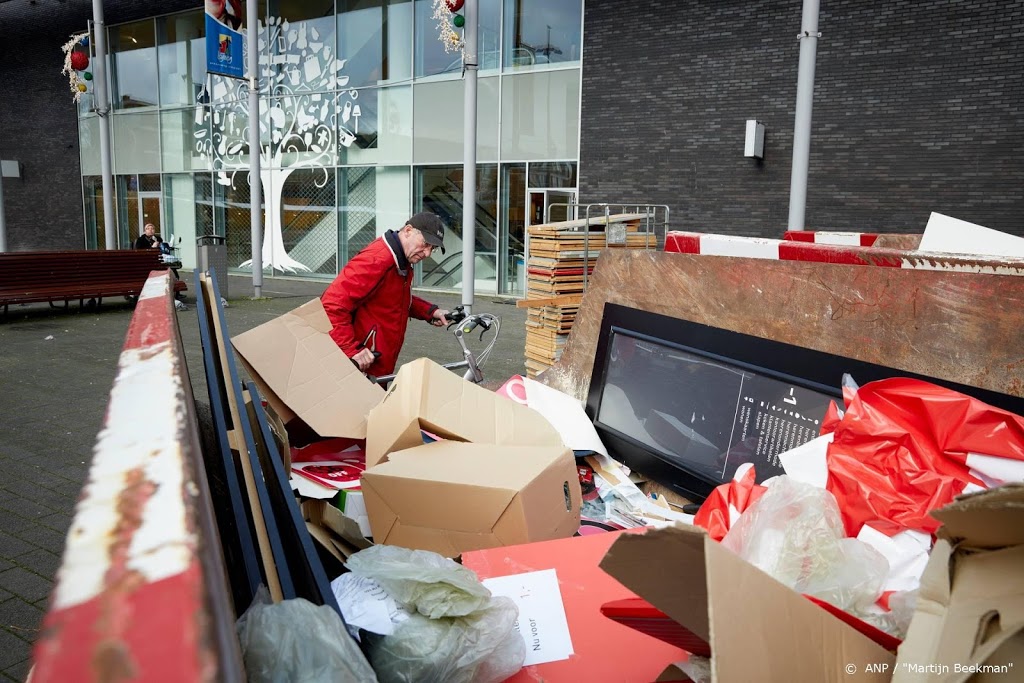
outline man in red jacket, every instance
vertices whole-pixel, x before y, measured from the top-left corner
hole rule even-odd
[[[421,319],[440,327],[447,325],[449,312],[412,294],[413,265],[428,257],[436,247],[444,253],[443,239],[444,227],[439,217],[429,212],[414,214],[399,231],[390,230],[372,242],[349,261],[321,297],[324,308],[332,325],[331,337],[344,353],[363,371],[376,376],[392,374],[405,337],[409,317]],[[380,353],[376,360],[373,351]]]

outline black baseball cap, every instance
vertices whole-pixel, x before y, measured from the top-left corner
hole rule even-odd
[[[438,216],[430,212],[420,212],[410,218],[406,223],[419,230],[423,235],[426,243],[431,245],[440,249],[443,255],[445,251],[443,239],[444,235],[444,224]]]

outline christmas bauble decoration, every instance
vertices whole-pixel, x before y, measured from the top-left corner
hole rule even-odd
[[[77,89],[78,91],[83,93],[87,91],[87,87],[85,83],[78,83],[77,85]]]
[[[446,0],[447,8],[452,12],[456,12],[463,8],[464,0]]]
[[[462,28],[465,24],[465,17],[459,14],[455,14],[453,18],[453,22],[454,26],[458,28]]]
[[[93,77],[92,73],[87,71],[83,75],[84,80],[88,81],[92,81]]]
[[[72,51],[70,59],[71,66],[74,70],[79,71],[83,70],[89,66],[89,57],[87,53],[83,51]]]

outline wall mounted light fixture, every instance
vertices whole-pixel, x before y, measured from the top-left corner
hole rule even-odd
[[[744,156],[751,158],[764,159],[764,124],[752,119],[746,120],[746,127]]]

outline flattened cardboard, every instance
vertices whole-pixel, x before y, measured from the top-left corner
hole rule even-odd
[[[511,446],[564,446],[557,431],[540,413],[469,382],[430,360],[422,358],[402,366],[384,399],[369,414],[367,440],[367,466],[371,467],[387,460],[390,452],[411,448],[422,443],[420,428],[446,439]]]
[[[678,526],[619,536],[600,564],[601,568],[695,634],[705,638],[711,645],[714,680],[721,683],[742,683],[759,680],[817,683],[850,681],[846,666],[856,667],[858,681],[889,681],[895,656],[830,614],[710,539],[701,528]]]
[[[268,402],[287,424],[296,415],[323,437],[347,437],[359,439],[366,437],[367,415],[384,395],[381,388],[368,380],[342,352],[329,336],[331,325],[319,299],[315,299],[296,309],[233,338],[232,343],[247,370]]]
[[[389,460],[366,470],[362,479],[362,489],[375,543],[437,552],[450,558],[466,551],[572,536],[578,528],[581,493],[572,452],[563,446],[525,447],[453,442],[438,442],[391,453]]]
[[[997,681],[1012,680],[1021,674],[1013,672],[1024,660],[1024,485],[1017,484],[966,496],[932,514],[944,523],[922,578],[917,607],[906,638],[900,648],[893,683],[939,683]]]

